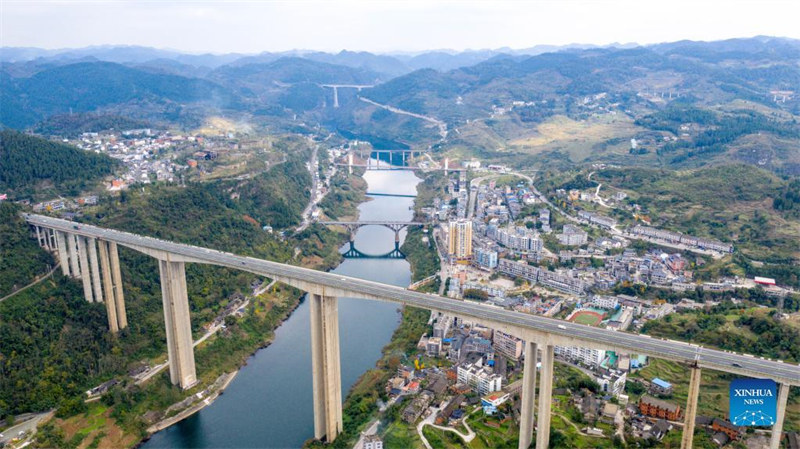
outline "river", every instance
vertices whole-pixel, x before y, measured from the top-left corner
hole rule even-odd
[[[221,396],[211,405],[183,421],[154,435],[142,447],[146,449],[175,448],[298,448],[309,438],[313,437],[313,412],[308,301],[304,301],[276,331],[274,341],[267,347],[256,352]],[[340,298],[339,307],[340,342],[343,398],[361,374],[374,366],[400,320],[397,304]],[[409,264],[404,260],[378,259],[346,259],[332,272],[405,287],[410,283],[411,275]],[[359,206],[360,220],[387,220],[410,221],[413,217],[413,198],[377,196]],[[414,195],[419,180],[412,171],[368,171],[364,176],[370,192]],[[354,244],[363,253],[384,254],[394,249],[394,232],[384,227],[371,226],[359,228]],[[406,236],[403,230],[401,240]]]

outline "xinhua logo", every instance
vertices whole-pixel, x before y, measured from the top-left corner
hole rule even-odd
[[[730,385],[730,421],[736,426],[771,426],[775,423],[776,409],[776,383],[769,379],[734,379]]]

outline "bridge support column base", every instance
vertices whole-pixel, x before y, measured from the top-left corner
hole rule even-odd
[[[66,234],[66,241],[68,249],[71,276],[74,278],[81,278],[82,273],[79,264],[79,257],[77,245],[78,245],[77,240],[78,236],[74,234]]]
[[[89,259],[89,263],[92,281],[95,302],[103,302],[101,275],[97,250],[97,241],[93,238],[87,238],[87,242]]]
[[[542,364],[540,380],[538,416],[538,423],[536,433],[536,449],[549,449],[552,397],[554,354],[554,345],[547,345],[542,348]]]
[[[694,365],[691,369],[687,403],[685,414],[684,426],[682,435],[681,446],[682,449],[691,449],[693,444],[693,437],[695,426],[695,422],[697,410],[697,405],[701,380],[701,369]]]
[[[86,238],[81,236],[77,236],[79,259],[81,267],[82,276],[81,276],[83,287],[85,300],[88,302],[94,302],[94,300],[91,279],[91,271],[89,266],[89,262]]]
[[[57,250],[59,258],[61,269],[64,276],[70,276],[70,272],[68,248],[66,241],[66,237],[65,233],[60,231],[56,231],[56,240]]]
[[[783,383],[785,384],[780,384],[778,393],[777,404],[777,414],[775,423],[772,428],[772,433],[770,441],[770,449],[779,449],[781,444],[783,423],[785,419],[786,410],[790,385]]]
[[[109,326],[109,330],[113,333],[117,333],[119,330],[114,296],[114,292],[109,257],[108,242],[101,240],[97,242],[99,246],[100,263],[103,285],[103,289]]]
[[[166,331],[171,382],[184,389],[188,389],[197,383],[189,309],[188,298],[185,276],[185,262],[172,262],[168,260],[160,260],[159,264],[163,304],[166,327]]]
[[[523,381],[521,393],[521,409],[519,449],[529,449],[533,437],[534,417],[535,391],[536,386],[537,344],[526,340],[525,345],[525,359],[523,371]]]
[[[114,242],[109,242],[109,255],[111,263],[111,269],[114,291],[115,305],[117,313],[117,318],[120,330],[127,327],[127,317],[125,305],[124,292],[121,278],[121,274],[117,244]]]
[[[338,301],[336,297],[309,294],[310,306],[313,391],[314,403],[314,418],[315,438],[332,442],[343,429],[341,383],[339,340],[338,315]]]

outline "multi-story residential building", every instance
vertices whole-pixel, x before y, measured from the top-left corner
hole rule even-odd
[[[516,277],[521,277],[533,283],[538,283],[544,286],[573,295],[583,295],[587,286],[585,282],[578,278],[574,277],[569,272],[556,272],[529,265],[522,262],[517,262],[506,259],[501,259],[498,264],[498,270],[502,273]]]
[[[679,405],[673,404],[644,394],[640,399],[639,404],[639,409],[641,413],[647,416],[655,417],[665,419],[671,421],[676,421],[680,419],[681,415]]]
[[[591,298],[590,304],[596,307],[610,310],[616,308],[619,304],[618,298],[613,296],[608,296],[596,295]]]
[[[433,327],[433,337],[445,338],[453,320],[452,318],[446,315],[441,315],[437,320]]]
[[[627,373],[623,372],[612,371],[607,373],[600,375],[595,378],[600,387],[602,392],[611,394],[616,397],[623,393],[627,378]]]
[[[711,239],[700,238],[675,232],[668,231],[650,227],[637,225],[630,229],[631,234],[645,236],[676,244],[678,243],[690,246],[727,253],[733,252],[733,245]]]
[[[584,245],[588,240],[588,234],[579,227],[571,224],[565,224],[561,234],[557,234],[557,238],[561,244],[570,246],[577,245]]]
[[[476,366],[472,364],[467,365],[458,367],[457,372],[458,383],[469,385],[472,389],[480,395],[486,395],[492,392],[502,390],[502,377],[496,374],[488,372],[485,368]]]
[[[476,248],[474,253],[475,257],[474,260],[477,265],[482,268],[493,269],[497,267],[498,263],[498,255],[497,251],[492,250],[483,248]]]
[[[507,293],[506,289],[501,287],[497,287],[489,284],[484,284],[476,282],[466,282],[462,284],[462,293],[467,290],[479,290],[487,293],[489,297],[501,298],[505,298]]]
[[[427,340],[426,346],[426,353],[428,356],[437,357],[441,353],[442,345],[442,339],[438,337],[432,337]]]
[[[500,272],[511,276],[523,278],[533,283],[537,281],[540,269],[536,267],[523,262],[518,262],[506,259],[500,259],[498,263],[498,269]]]
[[[542,224],[542,232],[551,232],[550,223],[550,210],[546,208],[541,208],[543,209],[539,209],[539,220]]]
[[[493,354],[494,350],[491,341],[481,336],[471,336],[463,340],[461,347],[461,354],[465,355],[471,352],[482,354]]]
[[[449,226],[448,240],[449,254],[450,256],[461,260],[470,258],[472,255],[472,222],[464,219],[458,219],[460,220],[450,221]]]
[[[495,351],[517,362],[521,358],[523,350],[523,341],[516,337],[504,333],[500,331],[494,330],[493,337],[493,343]]]
[[[577,277],[573,277],[570,272],[566,272],[552,271],[544,269],[540,269],[538,275],[537,282],[542,285],[562,292],[578,296],[583,295],[587,287],[585,282]]]
[[[578,211],[578,217],[588,221],[589,222],[607,228],[611,228],[616,226],[616,220],[609,217],[594,213],[586,211]]]
[[[555,346],[554,351],[555,354],[570,360],[578,361],[588,366],[599,366],[605,358],[605,351],[595,349],[579,347],[567,347]]]
[[[543,241],[539,238],[538,234],[524,227],[513,227],[509,226],[508,228],[498,229],[495,233],[497,242],[504,246],[513,250],[524,252],[531,252],[538,253],[542,251],[543,247]]]

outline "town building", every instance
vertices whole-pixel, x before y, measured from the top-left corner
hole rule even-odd
[[[594,213],[586,211],[578,211],[578,217],[587,221],[605,228],[612,228],[617,225],[616,220],[609,217]]]
[[[673,388],[672,384],[659,378],[655,378],[651,381],[649,390],[651,394],[666,396],[671,395],[673,391]]]
[[[593,367],[598,366],[601,364],[605,357],[605,351],[595,349],[579,347],[567,347],[555,346],[554,353],[566,359],[582,363],[585,365]]]
[[[648,395],[644,395],[640,398],[639,405],[639,410],[643,415],[665,419],[671,421],[676,421],[680,419],[681,415],[680,406],[669,402],[658,399]]]
[[[714,418],[712,422],[711,427],[715,432],[723,432],[726,436],[732,440],[737,440],[745,431],[745,427],[741,426],[737,426],[733,424],[729,421],[718,418]]]
[[[493,335],[493,343],[495,351],[517,362],[521,358],[523,350],[523,341],[520,339],[497,330],[494,330]]]
[[[502,377],[496,374],[489,372],[486,368],[477,366],[473,364],[468,364],[458,367],[457,371],[458,375],[458,383],[468,385],[476,392],[482,396],[502,389]]]
[[[606,296],[596,295],[592,297],[590,304],[596,307],[609,310],[614,309],[619,305],[619,301],[617,297],[611,296]]]
[[[627,373],[623,372],[611,371],[607,373],[599,375],[595,379],[600,387],[602,392],[611,394],[616,397],[623,393],[627,378]]]
[[[509,226],[508,228],[498,229],[495,234],[496,241],[500,244],[510,249],[517,251],[538,253],[542,251],[543,247],[543,242],[537,233],[530,230],[525,227],[513,227]]]
[[[441,353],[442,347],[442,339],[438,337],[430,337],[426,345],[426,355],[433,357],[437,357]]]
[[[449,226],[448,241],[449,255],[454,258],[462,260],[472,257],[472,222],[464,219],[458,220],[450,221]]]
[[[474,253],[475,255],[475,262],[479,267],[489,269],[493,269],[497,267],[498,263],[498,255],[497,251],[495,251],[483,248],[476,248]]]
[[[363,449],[383,449],[383,442],[379,436],[375,434],[369,435],[364,435],[363,440]]]
[[[560,244],[568,246],[582,245],[588,242],[588,233],[579,227],[571,224],[565,224],[561,234],[556,234]]]

